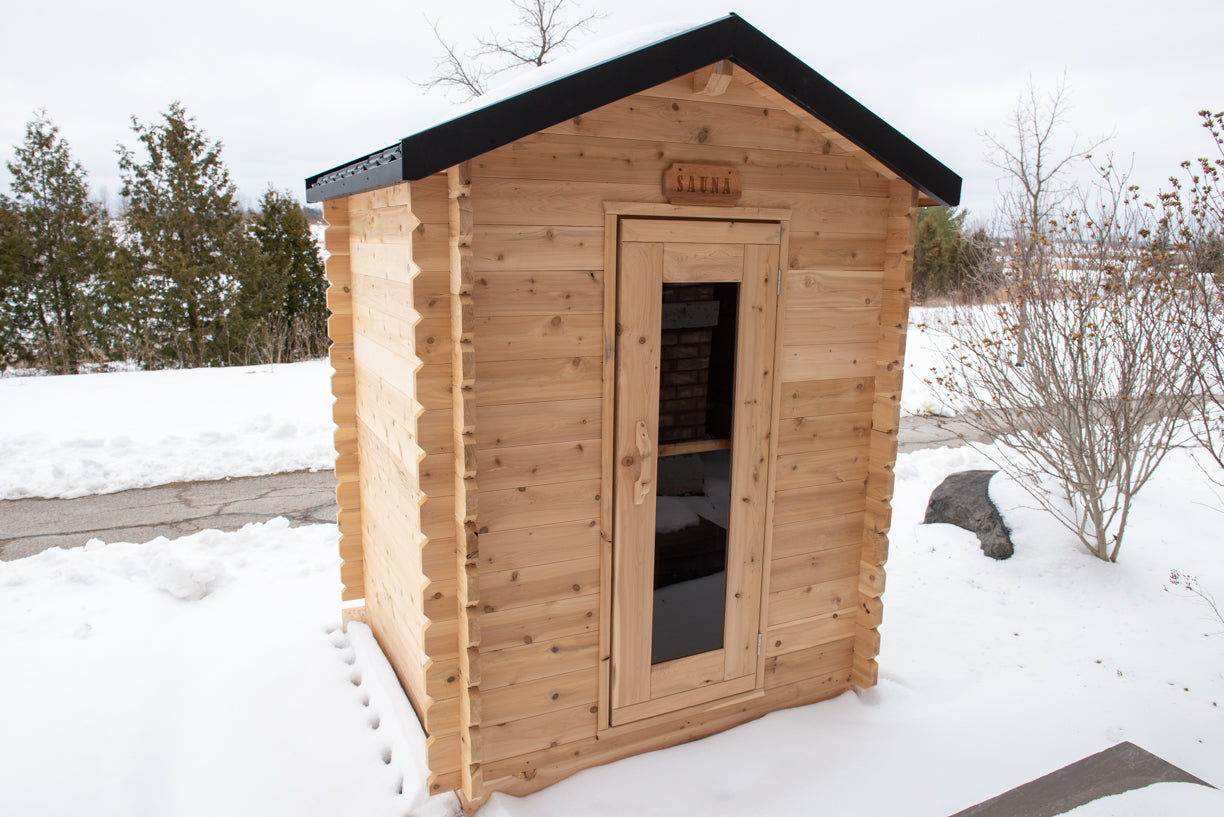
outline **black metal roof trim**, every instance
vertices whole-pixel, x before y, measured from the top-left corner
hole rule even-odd
[[[403,181],[402,158],[402,142],[307,179],[306,184],[308,203],[315,203],[393,185]]]
[[[850,96],[737,15],[733,14],[570,74],[407,137],[400,144],[400,177],[392,180],[380,174],[381,182],[362,189],[421,179],[536,132],[719,61],[729,59],[847,138],[936,202],[954,206],[960,202],[961,178]],[[307,201],[319,201],[359,192],[351,185],[317,181],[343,173],[372,158],[365,158],[307,180]]]

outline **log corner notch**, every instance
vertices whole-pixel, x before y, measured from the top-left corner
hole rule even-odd
[[[477,516],[475,363],[474,340],[475,324],[474,301],[475,272],[472,242],[474,229],[471,194],[471,164],[466,162],[448,169],[452,374],[452,401],[455,468],[455,518],[457,571],[458,647],[460,677],[459,702],[460,799],[466,813],[473,813],[487,800],[482,771],[479,604]]]
[[[346,602],[365,599],[358,460],[350,224],[348,199],[324,202],[324,217],[327,223],[325,243],[329,256],[325,263],[326,277],[329,283],[326,294],[330,315],[327,321],[328,335],[330,340],[329,357],[333,372],[332,379],[335,460],[336,500],[338,505],[339,551],[341,559],[342,600]],[[355,613],[346,616],[345,623],[361,616]]]
[[[881,310],[881,332],[877,356],[866,496],[867,503],[859,577],[859,599],[852,676],[853,684],[862,689],[875,686],[878,675],[877,657],[880,645],[878,627],[882,618],[881,596],[884,588],[893,492],[903,373],[903,365],[913,268],[913,255],[919,192],[907,182],[895,180],[890,183]]]

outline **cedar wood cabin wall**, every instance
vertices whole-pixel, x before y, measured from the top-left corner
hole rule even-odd
[[[430,791],[529,793],[590,765],[702,736],[765,713],[874,684],[893,477],[917,192],[848,142],[736,67],[733,81],[720,95],[704,95],[711,69],[677,79],[494,150],[447,174],[326,203],[329,293],[344,599],[365,599],[365,614],[429,735]],[[664,203],[661,175],[674,161],[735,165],[744,179],[742,206],[791,209],[778,329],[775,472],[763,616],[764,695],[721,707],[717,703],[606,731],[606,708],[609,594],[600,594],[610,557],[601,546],[605,428],[612,418],[602,416],[605,268],[604,201]]]

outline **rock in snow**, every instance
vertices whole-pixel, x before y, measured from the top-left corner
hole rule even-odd
[[[974,533],[978,537],[984,554],[996,560],[1007,559],[1015,553],[1009,532],[988,492],[989,480],[998,471],[988,470],[969,470],[951,474],[932,492],[923,523],[949,523]]]

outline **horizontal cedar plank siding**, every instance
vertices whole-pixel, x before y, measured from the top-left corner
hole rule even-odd
[[[658,178],[647,184],[539,179],[505,179],[476,175],[473,185],[474,195],[479,196],[482,214],[480,224],[550,227],[602,227],[605,201],[630,201],[660,203],[667,201]],[[784,196],[792,214],[792,227],[796,232],[843,236],[851,235],[883,240],[888,199],[839,193],[789,192]],[[778,192],[746,185],[745,193],[738,203],[743,206],[777,206]]]
[[[865,457],[871,457],[881,306],[898,313],[904,306],[883,286],[891,202],[889,181],[812,130],[737,80],[721,100],[694,97],[690,78],[681,78],[472,160],[477,459],[483,721],[480,725],[482,771],[489,788],[524,794],[590,765],[699,736],[779,708],[835,696],[850,684],[860,583],[858,554],[865,523]],[[777,507],[772,520],[772,565],[782,579],[767,590],[764,698],[663,717],[667,725],[615,730],[596,739],[599,657],[600,460],[602,360],[604,200],[662,203],[661,174],[674,161],[734,164],[744,177],[743,206],[787,207],[792,213],[783,302]],[[429,753],[434,785],[458,784],[447,758],[457,759],[455,622],[429,618],[456,607],[452,467],[446,468],[451,440],[448,203],[445,177],[412,182],[410,256],[394,249],[401,237],[391,212],[360,222],[367,245],[355,255],[380,261],[383,274],[356,279],[353,313],[365,332],[359,348],[392,367],[384,394],[367,374],[366,403],[406,413],[371,424],[368,432],[383,440],[416,422],[409,448],[418,452],[416,486],[427,498],[418,510],[424,535],[409,562],[416,572],[419,610],[430,652],[412,681],[434,696]],[[394,514],[378,511],[369,529],[378,537],[395,525]]]
[[[600,542],[595,518],[553,521],[557,516],[578,516],[585,504],[595,515],[595,483],[583,493],[560,460],[567,450],[561,438],[529,435],[519,451],[507,443],[530,431],[534,410],[575,418],[573,404],[588,404],[598,418],[599,366],[576,327],[597,339],[600,327],[571,321],[571,316],[601,314],[603,201],[662,202],[661,172],[674,161],[736,164],[745,178],[743,206],[788,207],[792,211],[789,285],[795,306],[780,326],[793,361],[783,363],[792,396],[782,401],[790,432],[777,453],[791,469],[782,483],[801,491],[833,482],[849,484],[830,498],[829,515],[783,507],[778,563],[793,574],[779,593],[778,612],[790,615],[769,658],[768,687],[789,684],[796,674],[832,666],[821,686],[789,687],[785,695],[824,697],[845,688],[850,676],[851,650],[823,647],[852,636],[863,513],[862,494],[879,331],[883,248],[888,210],[887,181],[848,156],[794,153],[798,143],[823,144],[823,138],[795,137],[794,119],[781,111],[686,100],[678,111],[655,90],[479,157],[472,162],[476,214],[478,384],[481,504],[482,651],[488,672],[520,651],[539,650],[540,637],[564,654],[560,644],[595,645],[597,598],[581,595]],[[577,707],[547,707],[548,714],[515,717],[519,731],[484,723],[486,781],[510,762],[585,742]],[[491,683],[527,684],[523,696],[568,677],[582,678],[597,660],[589,651],[537,670],[532,660],[506,661],[506,675]],[[712,121],[713,110],[721,116],[700,145],[650,140],[670,114],[682,123]],[[767,119],[771,148],[733,146],[744,123]],[[571,496],[578,507],[565,513],[544,494],[532,498],[533,486],[552,485],[550,473],[567,479],[554,484],[563,507]],[[583,441],[571,419],[565,442]],[[501,329],[507,339],[482,346]],[[574,387],[562,390],[558,383],[567,376]]]
[[[544,133],[636,140],[678,141],[699,144],[821,154],[829,142],[800,124],[787,112],[747,106],[713,105],[707,103],[664,99],[638,94],[544,129]]]
[[[590,631],[546,641],[514,646],[498,650],[485,651],[482,656],[485,665],[482,672],[482,688],[488,690],[553,676],[557,676],[597,666],[598,660],[598,632]]]
[[[528,405],[516,404],[485,406],[480,413],[481,423],[476,429],[477,445],[482,448],[499,448],[575,440],[599,439],[602,427],[600,418],[601,402],[597,397],[588,399],[539,402]]]
[[[557,782],[582,769],[641,753],[697,739],[751,720],[778,709],[804,705],[836,696],[849,687],[849,669],[823,673],[817,677],[789,684],[767,684],[764,695],[730,704],[720,701],[620,730],[568,741],[550,740],[551,745],[513,757],[488,760],[484,767],[486,783],[493,789],[520,796]],[[844,645],[838,650],[825,650],[840,662],[846,660]],[[806,665],[814,668],[818,659],[809,656]],[[785,674],[789,666],[783,664],[780,671]]]
[[[741,172],[746,196],[757,190],[778,194],[806,194],[814,191],[849,196],[888,197],[888,179],[864,168],[850,156],[798,154],[792,152],[720,146],[710,143],[669,143],[636,136],[632,138],[576,137],[570,134],[543,132],[522,139],[512,145],[486,154],[472,161],[474,178],[504,178],[520,180],[558,180],[652,186],[661,185],[661,170],[676,162],[689,162],[734,165]],[[785,196],[771,195],[775,204]]]
[[[566,312],[553,315],[533,315],[477,318],[475,352],[477,364],[532,359],[556,358],[560,350],[568,357],[581,357],[596,356],[602,354],[602,315],[596,314]]]
[[[567,441],[501,448],[482,448],[477,451],[477,469],[481,476],[481,491],[489,491],[527,486],[566,483],[577,480],[598,479],[600,475],[600,444],[597,438],[579,441]]]
[[[420,422],[416,371],[423,361],[449,354],[449,328],[432,314],[424,321],[414,298],[415,277],[421,270],[414,257],[424,249],[416,241],[424,232],[414,211],[408,184],[350,197],[353,345],[356,360],[354,386],[361,481],[363,543],[366,551],[366,611],[375,635],[404,686],[429,736],[429,760],[435,787],[444,786],[458,767],[443,747],[457,736],[457,711],[442,668],[447,654],[454,655],[457,645],[445,619],[454,617],[453,592],[449,611],[445,604],[448,579],[453,586],[453,575],[426,575],[421,516],[436,499],[422,503],[423,491],[446,477],[433,465],[422,475],[422,459],[443,452],[439,423]]]
[[[599,563],[597,555],[577,560],[554,562],[539,566],[492,573],[484,572],[481,576],[481,604],[484,613],[534,605],[545,602],[588,594],[599,589]],[[856,557],[853,567],[857,571],[859,562]]]
[[[574,560],[598,554],[600,533],[597,519],[584,519],[537,526],[525,529],[512,529],[501,533],[481,532],[481,571],[495,572],[546,565],[552,562]]]

